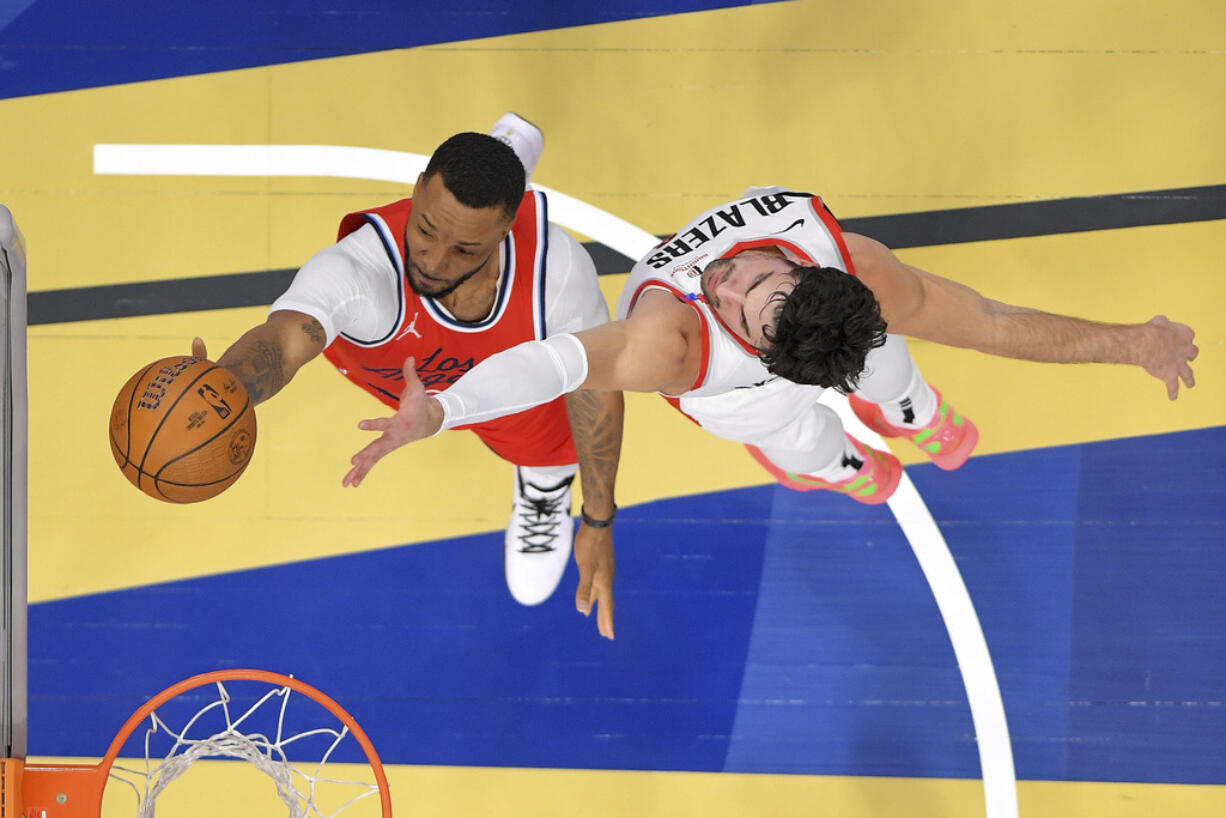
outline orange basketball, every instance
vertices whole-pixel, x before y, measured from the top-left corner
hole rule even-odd
[[[253,453],[256,436],[256,415],[245,388],[230,371],[202,358],[179,356],[158,360],[141,369],[127,381],[114,402],[110,418],[110,443],[114,458],[127,479],[151,497],[168,502],[189,503],[209,499],[233,484],[244,471]]]

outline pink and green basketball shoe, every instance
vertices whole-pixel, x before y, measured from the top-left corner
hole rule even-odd
[[[897,488],[902,474],[902,465],[892,453],[876,450],[848,435],[848,439],[859,454],[862,464],[855,475],[843,481],[828,481],[812,476],[785,471],[766,458],[760,449],[750,444],[745,445],[754,458],[784,486],[798,491],[827,490],[841,493],[860,503],[874,505],[885,503]]]
[[[864,400],[851,393],[848,397],[852,410],[865,425],[885,437],[904,437],[910,440],[930,457],[939,468],[946,470],[958,469],[966,461],[978,442],[978,429],[970,419],[962,416],[934,389],[939,406],[931,421],[924,428],[912,429],[895,426],[887,422],[879,406]]]

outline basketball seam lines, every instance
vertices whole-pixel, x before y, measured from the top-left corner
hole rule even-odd
[[[249,398],[231,422],[217,432],[212,436],[195,447],[176,456],[166,461],[155,474],[148,475],[154,479],[156,488],[158,483],[164,482],[169,485],[188,486],[200,486],[213,485],[235,477],[246,469],[249,460],[237,468],[237,470],[220,479],[203,483],[195,483],[189,484],[163,479],[160,475],[172,464],[198,451],[216,440],[227,431],[233,428],[248,410],[251,404]],[[166,496],[159,488],[159,492]]]

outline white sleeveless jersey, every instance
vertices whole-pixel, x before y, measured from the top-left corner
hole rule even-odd
[[[748,189],[741,199],[707,210],[658,246],[634,267],[618,301],[617,318],[627,318],[641,294],[649,288],[664,289],[695,308],[703,326],[702,368],[696,382],[680,397],[706,397],[762,386],[781,379],[767,371],[754,348],[742,340],[721,321],[702,295],[699,276],[709,263],[755,247],[776,246],[792,260],[807,266],[831,267],[855,274],[839,226],[818,197],[777,187]]]

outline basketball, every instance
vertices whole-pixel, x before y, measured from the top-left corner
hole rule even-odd
[[[191,503],[217,496],[236,481],[250,462],[256,438],[256,417],[246,389],[229,370],[207,360],[189,356],[164,357],[142,368],[127,381],[116,398],[111,412],[109,436],[112,453],[124,476],[149,496],[171,503]]]

